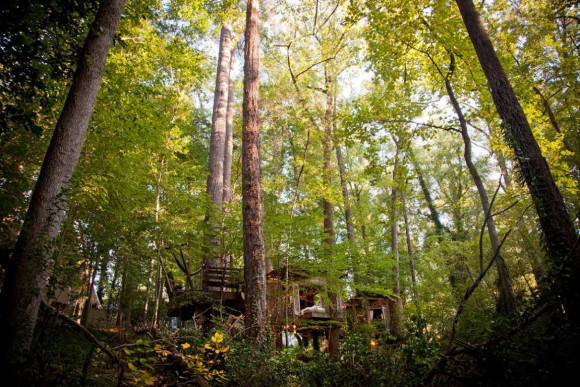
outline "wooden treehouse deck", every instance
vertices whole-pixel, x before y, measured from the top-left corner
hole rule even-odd
[[[244,313],[243,281],[243,274],[241,269],[214,267],[203,266],[199,271],[200,279],[195,289],[177,290],[174,295],[168,312],[168,316],[173,317],[179,317],[183,320],[189,320],[195,316],[211,312],[214,306],[220,305],[226,307],[229,313],[236,314]]]

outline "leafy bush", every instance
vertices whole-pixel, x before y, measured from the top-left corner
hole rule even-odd
[[[189,384],[206,385],[210,382],[220,383],[226,380],[223,364],[227,358],[230,348],[224,344],[224,334],[216,333],[211,338],[209,342],[200,347],[192,346],[188,341],[182,342],[173,342],[165,340],[161,343],[154,343],[148,340],[139,339],[133,346],[123,348],[124,356],[129,368],[128,381],[129,385],[141,386],[146,385],[162,385],[187,382]]]
[[[440,348],[433,335],[429,333],[424,319],[414,315],[407,327],[407,332],[403,340],[397,340],[387,332],[380,332],[371,325],[361,325],[356,327],[341,340],[341,350],[339,362],[332,360],[328,354],[309,349],[297,348],[288,348],[273,354],[268,349],[257,351],[251,342],[242,340],[232,343],[233,352],[226,366],[226,371],[229,380],[228,384],[234,386],[302,386],[410,386],[419,384],[424,373],[429,370]]]

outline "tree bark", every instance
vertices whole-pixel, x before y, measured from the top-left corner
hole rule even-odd
[[[98,93],[109,48],[120,20],[125,0],[103,0],[83,46],[73,81],[46,154],[31,200],[24,224],[15,248],[3,288],[0,306],[0,330],[2,334],[0,341],[0,363],[7,364],[21,362],[30,348],[39,307],[45,289],[49,264],[54,248],[54,241],[59,232],[66,202],[66,191],[77,163]]]
[[[162,263],[161,251],[163,243],[163,240],[158,240],[156,269],[155,282],[155,291],[154,304],[153,311],[151,319],[151,329],[157,328],[158,324],[159,316],[159,312],[161,301],[163,289],[162,284]]]
[[[231,26],[225,22],[222,27],[221,31],[213,111],[208,168],[209,172],[207,183],[207,193],[211,197],[213,206],[209,210],[207,218],[212,231],[209,240],[207,257],[206,255],[204,262],[207,266],[218,267],[221,263],[221,259],[218,251],[220,243],[220,238],[216,235],[218,231],[219,218],[222,211],[223,193],[224,171],[224,157],[226,142],[226,128],[228,101],[228,90],[230,71],[231,39]]]
[[[419,166],[416,161],[414,156],[412,152],[410,152],[411,158],[415,172],[419,181],[420,187],[427,204],[430,213],[429,217],[433,223],[435,227],[435,231],[437,235],[441,235],[445,232],[449,233],[449,229],[443,225],[440,219],[440,215],[435,206],[428,186],[423,176],[423,174]]]
[[[259,0],[249,0],[247,6],[244,57],[243,131],[242,136],[242,191],[243,213],[244,274],[246,298],[245,323],[248,335],[260,343],[265,344],[267,340],[267,314],[266,291],[265,248],[263,225],[263,202],[261,182],[260,149],[259,104]]]
[[[157,238],[155,242],[156,246],[155,273],[155,281],[154,306],[150,325],[152,329],[157,327],[158,315],[162,290],[161,274],[162,268],[162,258],[161,253],[163,244],[163,240],[160,234],[160,225],[161,203],[162,187],[161,187],[163,172],[165,165],[165,160],[161,159],[156,183],[155,210],[154,218],[157,234]]]
[[[506,161],[504,154],[500,151],[495,152],[495,153],[498,164],[506,186],[506,188],[511,186],[512,185],[512,181],[509,173]]]
[[[405,232],[408,256],[412,282],[412,287],[413,299],[417,302],[419,297],[417,289],[417,281],[415,265],[414,256],[411,234],[409,218],[408,213],[408,209],[406,203],[406,196],[403,192],[401,195],[401,201],[403,209],[403,216],[405,227]]]
[[[563,136],[562,141],[565,148],[572,153],[577,153],[571,143],[567,140],[566,136],[562,133],[559,125],[549,101],[543,94],[538,87],[534,86],[533,89],[536,94],[540,97],[543,106],[551,124],[556,133]],[[576,169],[580,166],[576,165]],[[570,167],[573,168],[573,166]]]
[[[403,308],[400,281],[399,261],[400,259],[398,246],[399,242],[398,212],[397,208],[399,195],[396,182],[398,175],[400,163],[401,149],[399,141],[395,140],[396,146],[396,153],[392,176],[393,178],[393,187],[391,193],[391,252],[393,257],[394,263],[392,271],[393,287],[392,287],[394,298],[389,300],[390,308],[391,328],[394,335],[398,338],[402,336],[402,316]]]
[[[332,77],[328,66],[325,62],[324,70],[325,75],[326,110],[324,120],[323,155],[324,166],[323,171],[324,174],[323,179],[325,185],[329,190],[332,186],[332,163],[333,135],[333,129],[335,110],[335,98],[336,94],[335,81]],[[326,196],[323,199],[325,243],[325,253],[329,264],[333,259],[333,248],[336,243],[335,237],[333,204]],[[328,330],[329,351],[330,357],[334,360],[339,360],[339,339],[340,331],[338,327],[330,326]],[[338,312],[336,308],[338,299],[336,294],[330,293],[329,296],[331,302],[330,309],[330,315],[332,319],[336,318]]]
[[[325,185],[329,190],[332,185],[332,160],[331,151],[333,147],[333,142],[332,127],[334,112],[334,83],[331,79],[328,68],[325,64],[325,78],[326,108],[324,120],[323,155],[323,160],[324,164],[323,171],[323,180]],[[335,235],[333,217],[333,205],[329,198],[323,197],[324,223],[325,242],[327,246],[327,253],[330,259],[332,247],[335,243]]]
[[[345,222],[346,224],[347,238],[352,244],[354,241],[354,227],[352,219],[352,209],[350,203],[350,195],[348,187],[348,182],[346,176],[346,170],[341,148],[340,146],[336,146],[336,154],[339,171],[342,190],[342,194],[344,203]]]
[[[511,281],[506,263],[500,249],[500,244],[493,217],[489,215],[491,210],[488,195],[478,171],[472,159],[472,147],[471,140],[469,135],[466,121],[461,108],[457,100],[450,80],[455,68],[455,63],[454,56],[452,55],[448,74],[445,79],[446,90],[461,127],[461,133],[464,144],[464,159],[478,192],[484,216],[484,220],[487,216],[487,227],[492,249],[496,256],[496,266],[498,273],[498,284],[500,296],[498,300],[497,309],[500,314],[513,314],[516,308]],[[483,262],[480,262],[480,272],[483,271]]]
[[[226,120],[226,129],[223,166],[224,170],[223,175],[223,203],[231,203],[231,178],[232,166],[233,144],[233,128],[234,106],[234,86],[232,74],[232,71],[234,63],[234,53],[232,49],[230,60],[230,67],[228,93],[228,98]]]
[[[84,306],[81,320],[81,324],[86,326],[88,319],[90,311],[89,310],[91,307],[91,298],[93,291],[97,273],[100,256],[101,255],[97,254],[95,260],[90,277],[90,281],[88,283],[87,299]]]
[[[554,286],[555,293],[560,296],[568,315],[577,324],[580,320],[580,248],[578,244],[578,235],[548,166],[535,139],[525,115],[494,49],[490,39],[477,12],[472,0],[456,0],[465,25],[489,85],[496,108],[504,125],[504,134],[507,141],[513,148],[523,177],[528,187],[535,205],[543,234],[545,247],[552,261],[555,274]]]
[[[234,51],[232,48],[230,60],[230,67],[228,93],[228,99],[226,123],[226,135],[225,140],[224,163],[223,186],[223,205],[222,210],[225,218],[228,216],[228,209],[227,205],[231,203],[232,196],[231,187],[232,160],[233,152],[233,128],[234,106],[234,86],[232,74],[234,62]],[[223,265],[228,268],[232,263],[232,258],[228,246],[226,246],[222,260]]]

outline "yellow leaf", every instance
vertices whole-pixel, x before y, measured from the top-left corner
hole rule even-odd
[[[191,347],[192,346],[188,343],[183,343],[185,344],[181,344],[182,349],[186,349]]]
[[[138,369],[134,364],[130,363],[129,362],[128,366],[131,371],[137,371]]]
[[[210,349],[211,351],[212,347],[210,344],[206,344],[205,343],[204,348],[209,349]]]
[[[223,341],[224,337],[224,335],[216,332],[212,338],[211,337],[212,342],[219,343]]]

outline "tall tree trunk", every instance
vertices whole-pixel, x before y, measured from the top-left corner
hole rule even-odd
[[[155,279],[155,291],[154,304],[153,311],[151,319],[151,328],[157,328],[158,324],[159,316],[159,312],[162,295],[163,290],[162,283],[162,261],[161,252],[163,244],[163,239],[158,240],[157,255],[157,263]]]
[[[403,209],[403,216],[405,227],[405,232],[408,256],[412,282],[412,287],[413,299],[418,302],[419,295],[418,297],[416,272],[413,248],[411,234],[407,203],[406,196],[403,192],[401,195],[401,201]]]
[[[83,46],[72,84],[55,129],[36,184],[25,220],[10,262],[3,288],[0,304],[0,363],[5,364],[21,362],[30,348],[39,307],[46,285],[48,267],[53,251],[54,242],[59,232],[66,202],[66,191],[78,160],[89,122],[93,111],[109,48],[121,17],[125,0],[103,0]]]
[[[490,39],[480,19],[472,0],[456,0],[468,33],[488,82],[497,111],[505,126],[504,131],[506,139],[513,149],[519,164],[520,170],[530,192],[538,214],[543,234],[545,246],[552,261],[556,277],[554,281],[555,291],[561,298],[569,317],[576,323],[580,323],[580,248],[576,231],[548,166],[534,137],[529,124],[504,70],[496,54]]]
[[[124,342],[125,325],[123,321],[131,323],[131,307],[129,299],[130,298],[129,269],[129,259],[126,257],[122,257],[122,271],[120,289],[118,297],[118,306],[116,322],[118,333],[118,338],[119,342]]]
[[[333,127],[335,111],[335,96],[336,94],[335,81],[331,76],[329,67],[326,63],[324,67],[325,73],[326,108],[324,120],[323,155],[324,166],[323,171],[323,182],[328,189],[332,186],[332,161],[333,137]],[[332,262],[333,258],[335,239],[334,222],[333,203],[325,196],[323,200],[324,219],[323,224],[325,236],[325,251],[327,262]],[[339,337],[340,331],[338,327],[329,326],[328,337],[329,353],[332,359],[338,360],[339,356]],[[330,292],[329,297],[331,302],[330,309],[330,315],[332,319],[336,318],[338,312],[336,308],[338,299],[336,294]]]
[[[348,187],[348,182],[346,176],[346,171],[345,164],[343,158],[341,147],[338,145],[336,148],[336,154],[339,171],[342,190],[342,194],[344,203],[345,223],[346,223],[347,238],[352,244],[354,241],[354,227],[352,219],[352,209],[350,203],[350,195]]]
[[[400,140],[395,139],[396,147],[396,153],[392,176],[393,178],[393,187],[391,193],[391,250],[394,262],[392,271],[393,287],[393,292],[394,298],[390,300],[390,309],[391,327],[393,334],[397,337],[402,336],[402,313],[403,311],[402,296],[400,284],[400,276],[399,263],[400,259],[399,252],[399,239],[398,212],[397,208],[399,195],[397,187],[397,180],[399,177],[399,170],[401,153]]]
[[[90,275],[90,279],[88,283],[87,299],[83,309],[83,312],[81,320],[81,325],[86,326],[87,324],[91,306],[91,296],[92,296],[97,273],[100,256],[98,253],[93,264],[92,272]]]
[[[161,272],[162,266],[162,259],[161,254],[163,243],[163,239],[160,234],[160,229],[161,198],[162,190],[161,185],[164,166],[165,168],[165,161],[163,158],[160,163],[156,184],[155,209],[154,219],[158,234],[155,242],[156,246],[155,273],[155,281],[154,306],[150,325],[152,329],[157,327],[158,314],[162,292]],[[188,264],[185,261],[184,264]]]
[[[550,104],[547,98],[543,94],[538,87],[534,86],[533,87],[534,92],[540,97],[543,106],[551,124],[556,133],[560,134],[562,133],[559,125],[554,114]],[[574,151],[564,139],[564,144],[568,150],[574,152]]]
[[[464,159],[478,192],[484,216],[484,220],[487,216],[487,227],[493,254],[497,254],[496,261],[496,266],[498,273],[498,284],[500,296],[498,300],[497,309],[500,314],[513,314],[516,308],[514,295],[508,269],[500,249],[500,243],[494,219],[491,215],[491,210],[488,195],[478,171],[472,159],[472,146],[466,122],[461,108],[455,96],[450,79],[455,69],[455,63],[454,56],[452,55],[448,74],[445,79],[446,90],[458,119],[461,129],[461,133],[464,144]],[[480,261],[480,272],[483,272],[484,263]]]
[[[234,62],[234,53],[232,49],[230,60],[230,69],[229,78],[227,110],[226,119],[226,129],[224,153],[223,170],[223,203],[231,203],[231,180],[232,166],[233,144],[233,128],[234,106],[234,86],[232,73]]]
[[[496,153],[495,151],[497,161],[506,186],[506,187],[510,187],[512,184],[511,178],[508,169],[506,160],[504,155],[502,151],[497,151]]]
[[[534,91],[540,98],[545,111],[553,128],[557,134],[562,135],[562,142],[566,150],[573,153],[577,153],[575,149],[568,139],[566,138],[565,134],[562,134],[561,130],[553,110],[548,99],[545,97],[538,87],[534,86],[533,89]],[[573,168],[580,169],[580,165],[576,162],[569,165],[571,169]]]
[[[443,225],[440,219],[440,216],[435,206],[428,186],[424,178],[423,173],[420,167],[416,161],[413,153],[410,151],[409,153],[412,161],[415,172],[419,181],[420,187],[427,204],[430,213],[429,217],[433,223],[435,227],[435,231],[437,235],[441,235],[445,232],[449,232],[448,228]]]
[[[260,149],[259,104],[259,0],[249,0],[247,6],[244,57],[243,131],[242,136],[242,188],[243,214],[244,274],[246,298],[245,317],[245,323],[248,335],[254,338],[260,343],[267,343],[267,321],[266,284],[265,257],[265,246],[263,228],[263,202],[261,182]]]
[[[234,51],[232,48],[230,62],[230,68],[228,92],[228,99],[226,123],[226,133],[225,144],[224,163],[223,186],[223,207],[224,217],[229,215],[227,205],[230,204],[232,195],[231,188],[232,159],[233,153],[233,128],[234,106],[234,84],[232,74],[234,62]],[[232,258],[228,247],[226,246],[222,260],[225,267],[231,266],[232,262]]]
[[[323,180],[326,187],[330,189],[332,182],[332,155],[331,153],[333,146],[332,126],[334,113],[334,83],[331,78],[327,66],[325,66],[326,108],[324,120],[323,155],[323,160],[324,164],[323,171]],[[326,197],[323,198],[324,222],[325,242],[328,248],[326,253],[332,255],[332,247],[335,243],[335,237],[333,217],[333,203]]]
[[[105,287],[108,282],[109,277],[108,276],[107,270],[109,263],[110,257],[109,252],[105,252],[105,255],[101,259],[99,270],[99,279],[96,292],[100,300],[104,300]]]
[[[221,265],[221,258],[218,250],[220,245],[220,239],[217,234],[218,232],[219,215],[222,211],[224,172],[224,155],[226,143],[226,128],[228,101],[228,89],[230,73],[231,37],[231,28],[228,23],[224,23],[221,31],[215,91],[212,121],[212,125],[208,166],[209,174],[207,184],[207,193],[211,196],[213,206],[209,210],[207,218],[211,229],[212,234],[209,239],[208,252],[203,262],[208,266],[217,267]]]
[[[147,276],[147,281],[145,293],[145,298],[143,310],[143,318],[146,322],[147,320],[148,313],[149,307],[149,303],[150,293],[151,287],[154,282],[153,276],[155,265],[155,260],[153,257],[149,263],[148,271]]]

